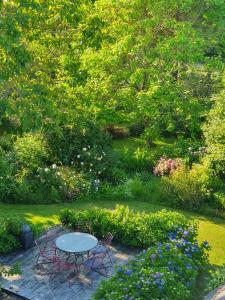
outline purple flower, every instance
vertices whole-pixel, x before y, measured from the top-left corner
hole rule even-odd
[[[153,254],[150,255],[151,260],[155,260],[157,256],[154,252]]]
[[[157,279],[161,278],[162,274],[159,272],[155,272],[157,273],[153,274],[153,277]]]

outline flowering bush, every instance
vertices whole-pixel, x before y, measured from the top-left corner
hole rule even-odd
[[[122,266],[117,267],[116,274],[110,280],[103,282],[97,290],[93,298],[96,300],[125,300],[123,299],[136,300],[162,299],[169,300],[174,299],[178,300],[193,299],[193,295],[195,288],[196,282],[199,272],[207,262],[207,251],[209,248],[207,241],[198,246],[195,236],[191,230],[187,230],[178,226],[175,231],[169,233],[165,242],[149,248],[143,251],[127,264]]]
[[[81,221],[88,221],[92,223],[93,234],[99,237],[103,236],[110,231],[114,236],[114,240],[119,242],[124,245],[139,248],[143,248],[156,243],[165,241],[169,232],[175,230],[175,224],[187,230],[191,227],[191,234],[196,235],[196,229],[195,225],[189,223],[185,217],[181,214],[164,210],[153,214],[135,213],[127,207],[123,206],[116,206],[115,210],[109,210],[96,208],[78,212],[71,210],[61,210],[60,217],[62,224],[72,229],[75,228],[76,224]]]
[[[101,177],[104,172],[106,169],[105,162],[106,164],[106,154],[104,150],[100,149],[99,150],[97,146],[92,146],[88,145],[84,147],[83,147],[81,153],[77,154],[73,161],[71,161],[71,165],[75,164],[78,169],[82,172],[89,174],[89,177],[93,177],[97,178]]]
[[[161,157],[158,161],[156,166],[153,171],[154,175],[165,176],[163,175],[168,175],[172,174],[173,171],[181,167],[182,165],[182,160],[178,158],[174,159],[167,159],[163,157]]]
[[[51,165],[53,166],[47,167],[38,168],[36,172],[31,176],[25,173],[21,173],[17,178],[16,195],[16,201],[31,203],[44,203],[59,202],[72,201],[80,195],[89,192],[91,186],[89,181],[85,179],[81,173],[76,172],[73,168],[67,167],[58,166],[55,164]]]

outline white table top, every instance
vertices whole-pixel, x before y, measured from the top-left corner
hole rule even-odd
[[[72,232],[74,233],[69,233],[59,236],[56,240],[56,247],[60,250],[71,253],[78,253],[87,252],[94,248],[98,243],[98,242],[97,238],[92,235],[86,233],[78,232]]]

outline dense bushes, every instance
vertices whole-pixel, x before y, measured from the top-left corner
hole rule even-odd
[[[176,226],[182,227],[188,230],[188,228],[192,227],[192,232],[194,235],[196,231],[196,227],[190,224],[185,217],[180,214],[173,212],[169,212],[165,210],[152,214],[136,213],[123,206],[117,206],[114,210],[94,209],[78,212],[67,210],[63,210],[60,215],[60,219],[63,225],[67,226],[72,229],[77,227],[75,225],[81,221],[91,221],[93,233],[100,238],[110,231],[114,236],[115,240],[125,245],[135,247],[146,247],[166,240],[168,233],[174,230]]]
[[[219,287],[219,286],[224,284],[225,280],[225,265],[221,265],[223,266],[212,266],[209,271],[207,278],[207,282],[206,291],[205,289],[206,294],[210,292]]]
[[[114,155],[110,151],[110,138],[98,126],[91,122],[83,120],[79,126],[72,126],[65,128],[51,130],[47,133],[41,132],[26,133],[16,137],[8,136],[9,140],[7,142],[7,136],[3,135],[0,139],[0,201],[6,202],[25,203],[48,203],[72,201],[82,195],[98,190],[101,180],[116,182],[120,180],[122,171],[118,172],[117,165],[114,161]],[[115,168],[110,168],[113,163]]]
[[[24,224],[28,222],[18,217],[14,216],[9,218],[1,219],[0,236],[0,255],[4,255],[14,251],[20,248],[21,247],[20,236],[23,223]],[[34,237],[40,234],[40,233],[42,229],[38,226],[29,223],[30,226],[33,232]]]
[[[151,246],[138,255],[126,265],[117,267],[116,273],[111,279],[103,282],[97,290],[93,298],[94,300],[101,299],[109,300],[130,299],[146,300],[151,299],[162,299],[169,300],[174,299],[178,300],[191,299],[195,296],[196,285],[199,274],[207,264],[207,255],[208,243],[204,242],[199,246],[196,240],[196,235],[191,229],[187,230],[179,226],[167,235],[167,240],[155,246]]]

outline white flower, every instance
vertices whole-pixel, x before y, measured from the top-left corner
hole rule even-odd
[[[90,149],[90,145],[88,145],[89,150]]]
[[[52,169],[56,169],[57,167],[56,163],[55,165],[54,163],[52,166]]]
[[[90,172],[92,172],[92,169],[89,169]]]
[[[84,146],[83,151],[87,151],[87,147],[86,149]]]
[[[91,154],[89,151],[88,153],[87,153],[89,157]]]
[[[84,162],[81,162],[81,165],[84,165]]]
[[[75,162],[71,161],[71,165]]]
[[[59,172],[55,173],[59,176],[62,174]]]
[[[99,171],[98,174],[101,174],[101,171]]]
[[[77,158],[80,158],[80,155],[77,155]]]
[[[44,171],[47,172],[50,170],[47,168],[45,168]]]
[[[100,161],[102,160],[102,156],[101,156],[96,159]]]
[[[90,162],[90,166],[93,166],[92,162],[91,164]]]

